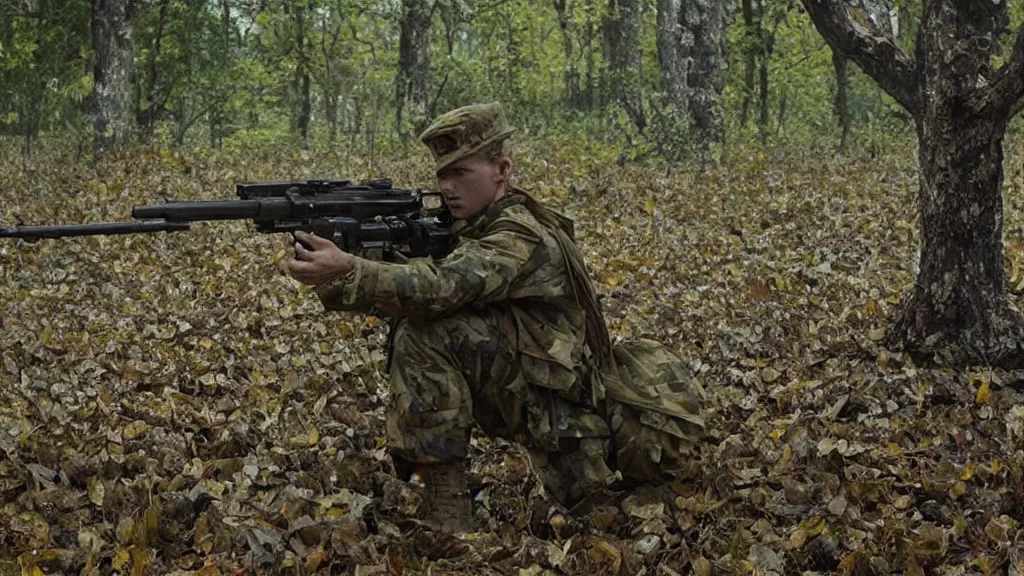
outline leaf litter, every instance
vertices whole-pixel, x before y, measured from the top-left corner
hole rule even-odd
[[[520,574],[943,574],[1024,572],[1024,457],[1024,378],[999,370],[924,368],[879,344],[887,321],[913,279],[917,236],[913,204],[916,176],[911,153],[841,161],[739,148],[724,168],[697,170],[614,166],[615,151],[598,145],[555,143],[521,150],[522,183],[578,220],[578,234],[615,337],[651,337],[678,349],[708,394],[709,441],[699,448],[696,477],[628,493],[540,530],[528,521],[543,492],[521,448],[498,439],[474,438],[473,468],[482,532],[441,539],[406,519],[421,504],[413,491],[390,475],[382,433],[387,394],[384,322],[361,315],[324,314],[312,291],[287,277],[278,266],[286,240],[254,233],[247,223],[198,224],[185,233],[0,244],[0,557],[0,574]],[[430,182],[429,161],[420,150],[401,160],[355,160],[337,175],[338,156],[289,153],[271,163],[259,154],[141,150],[90,167],[45,157],[1,167],[9,198],[0,210],[4,225],[126,220],[131,204],[230,197],[236,181],[388,175],[399,184]],[[1007,165],[1007,268],[1014,295],[1024,288],[1020,168]]]

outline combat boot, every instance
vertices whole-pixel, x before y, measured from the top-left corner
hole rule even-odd
[[[472,502],[465,461],[453,463],[419,465],[411,482],[422,496],[425,510],[424,523],[436,530],[448,532],[468,532],[474,529]]]

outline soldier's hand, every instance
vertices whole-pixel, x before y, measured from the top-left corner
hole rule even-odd
[[[322,284],[348,273],[355,267],[355,256],[341,250],[330,240],[304,232],[300,231],[295,233],[295,237],[309,246],[312,250],[307,249],[298,241],[294,243],[294,253],[289,255],[285,265],[292,276],[301,282],[312,285]]]

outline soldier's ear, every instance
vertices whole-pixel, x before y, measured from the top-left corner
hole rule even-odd
[[[514,166],[514,163],[510,156],[504,155],[498,162],[498,173],[499,173],[501,182],[507,183],[509,179],[511,171]]]

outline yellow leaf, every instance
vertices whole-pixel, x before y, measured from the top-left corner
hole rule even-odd
[[[762,380],[766,383],[771,383],[778,379],[781,375],[781,373],[771,367],[766,367],[761,371]]]
[[[783,447],[783,454],[779,459],[776,465],[778,467],[782,467],[789,463],[791,459],[792,455],[792,450],[789,444],[785,444]]]
[[[645,203],[645,208],[649,215],[653,215],[655,208],[655,203],[653,199],[649,197]]]
[[[118,571],[123,571],[131,560],[130,554],[128,550],[124,548],[118,550],[112,563],[113,568]]]
[[[601,564],[606,562],[610,565],[609,572],[613,574],[618,574],[621,567],[622,558],[620,553],[616,547],[609,543],[602,540],[598,540],[593,547],[588,550],[588,558],[595,564]]]
[[[88,495],[91,502],[98,506],[102,507],[103,505],[105,493],[105,487],[101,480],[94,476],[88,479]]]
[[[817,536],[823,532],[826,526],[824,518],[816,515],[804,520],[799,526],[799,528],[805,531],[810,536]]]
[[[135,420],[124,427],[123,436],[127,441],[133,439],[144,433],[148,429],[148,425],[145,421],[139,420]]]
[[[150,560],[149,554],[146,549],[139,547],[133,547],[132,552],[133,565],[132,566],[131,576],[145,576],[147,567]]]
[[[885,334],[883,329],[875,329],[870,331],[869,336],[872,341],[879,341],[883,339]]]
[[[200,517],[196,522],[194,528],[193,545],[193,549],[200,553],[209,554],[212,549],[214,536],[209,529],[209,523],[207,513],[203,512]]]
[[[213,345],[213,341],[209,338],[207,337],[203,337],[200,341],[200,346],[201,346],[206,349],[210,349]]]
[[[155,506],[149,506],[145,513],[145,542],[147,546],[154,546],[157,542],[159,522],[157,510]]]
[[[864,313],[867,315],[874,315],[877,309],[876,301],[873,299],[868,301],[864,308]]]
[[[310,446],[316,445],[320,439],[320,435],[318,430],[315,426],[309,430],[308,442]]]
[[[966,492],[966,484],[962,481],[958,481],[953,487],[951,491],[955,499],[956,498],[962,495]]]
[[[974,474],[976,469],[976,465],[972,462],[968,462],[965,466],[961,474],[960,479],[964,481],[968,481],[972,478]]]
[[[954,517],[953,530],[953,534],[957,537],[962,536],[966,530],[968,526],[966,519],[962,515],[958,515]]]
[[[22,576],[45,576],[45,574],[39,567],[34,564],[23,564],[21,572]]]
[[[315,552],[309,555],[305,560],[305,565],[306,573],[314,573],[320,566],[327,556],[326,550],[322,547],[318,547]]]
[[[808,534],[804,530],[797,528],[791,535],[789,539],[788,544],[790,549],[798,549],[803,546],[806,542],[808,538]]]
[[[713,568],[711,562],[702,556],[699,555],[691,560],[691,566],[695,575],[700,576],[707,576],[711,574]]]
[[[976,403],[981,404],[985,403],[989,396],[990,391],[989,384],[988,380],[984,380],[979,388],[978,388],[976,396]]]

